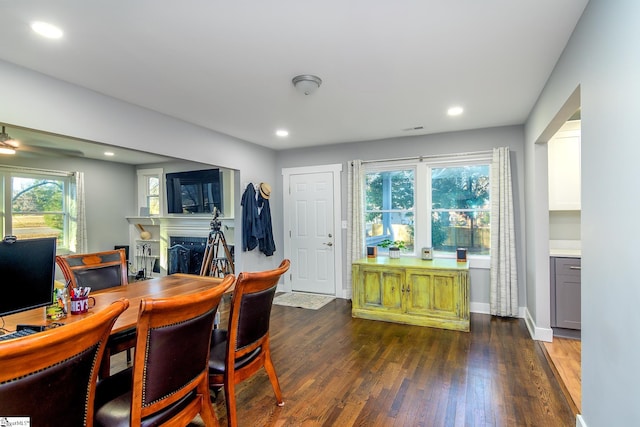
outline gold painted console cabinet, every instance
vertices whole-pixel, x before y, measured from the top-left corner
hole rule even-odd
[[[352,264],[353,295],[352,317],[463,331],[469,331],[469,262],[458,262],[454,259],[445,259],[423,260],[418,258],[404,257],[393,259],[385,257],[360,259]]]

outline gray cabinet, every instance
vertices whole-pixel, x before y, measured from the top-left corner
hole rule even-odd
[[[551,257],[550,267],[551,273],[551,326],[561,328],[581,330],[581,262],[580,258],[558,257]]]

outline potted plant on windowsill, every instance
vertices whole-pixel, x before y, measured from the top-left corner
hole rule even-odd
[[[383,248],[388,248],[389,254],[389,258],[395,259],[400,258],[400,250],[405,248],[405,242],[399,240],[393,241],[389,239],[386,239],[382,241],[377,245]]]

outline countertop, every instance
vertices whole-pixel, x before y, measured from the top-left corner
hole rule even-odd
[[[553,257],[562,257],[581,258],[581,250],[579,249],[556,249],[550,248],[550,256]]]

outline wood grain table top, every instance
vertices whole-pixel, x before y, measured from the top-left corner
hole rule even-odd
[[[130,304],[128,309],[120,315],[112,330],[112,334],[136,327],[141,300],[145,298],[163,298],[194,293],[218,285],[222,282],[222,278],[183,274],[176,274],[152,279],[130,283],[124,286],[120,286],[90,293],[90,296],[95,298],[95,306],[89,309],[87,313],[75,315],[68,313],[65,318],[51,321],[46,318],[46,308],[38,308],[11,315],[4,317],[4,328],[11,331],[15,330],[18,324],[39,325],[50,325],[54,322],[62,324],[72,323],[92,315],[120,298],[125,298],[129,300]],[[226,293],[233,292],[231,287]]]

